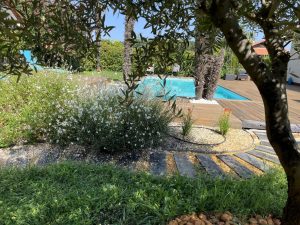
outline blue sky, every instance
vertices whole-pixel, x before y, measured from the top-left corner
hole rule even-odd
[[[124,20],[125,20],[123,15],[118,13],[114,15],[111,9],[106,12],[106,19],[105,24],[109,26],[113,26],[115,27],[110,33],[110,37],[104,35],[104,39],[108,39],[115,40],[123,41],[124,39]],[[145,21],[144,19],[140,19],[136,22],[135,26],[135,30],[136,34],[142,33],[142,35],[147,37],[152,36],[151,34],[151,30],[149,29],[144,30]],[[263,34],[258,32],[255,36],[255,40],[260,40],[263,38]]]
[[[125,19],[123,15],[121,14],[115,14],[114,16],[112,10],[111,10],[106,13],[106,17],[105,24],[109,26],[115,26],[115,27],[110,33],[110,37],[106,36],[103,37],[106,39],[116,40],[123,41],[124,39],[124,26]],[[142,33],[144,35],[142,36],[151,37],[151,31],[150,29],[146,29],[146,30],[143,28],[145,24],[145,20],[143,19],[139,19],[135,24],[135,30],[136,34]]]

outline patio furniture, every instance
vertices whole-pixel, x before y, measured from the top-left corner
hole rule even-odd
[[[248,74],[246,72],[242,72],[237,75],[237,80],[248,80]]]
[[[174,64],[172,70],[173,75],[174,73],[178,73],[180,70],[180,65],[176,64]]]
[[[290,74],[289,78],[291,79],[293,85],[294,84],[300,84],[300,75],[293,73],[295,72],[290,72]]]
[[[146,75],[150,74],[154,74],[154,65],[150,66],[149,66],[146,71]]]
[[[237,76],[233,74],[226,74],[225,76],[225,80],[236,80]]]

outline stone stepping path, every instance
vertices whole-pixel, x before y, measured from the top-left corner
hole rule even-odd
[[[272,162],[278,164],[280,164],[279,160],[277,156],[268,154],[263,152],[261,152],[257,150],[253,150],[246,152],[248,153],[262,159],[263,160],[271,161]]]
[[[167,168],[166,161],[166,153],[162,152],[155,152],[151,154],[150,155],[150,170],[152,174],[157,175],[165,175],[166,173]]]
[[[230,155],[231,154],[222,154],[218,155],[208,154],[199,154],[189,153],[193,155],[189,155],[186,153],[177,153],[169,152],[174,161],[175,169],[182,176],[190,177],[192,178],[197,176],[197,173],[206,173],[211,176],[216,178],[217,177],[224,178],[225,176],[236,175],[241,178],[246,179],[256,175],[259,171],[262,173],[267,172],[274,165],[280,165],[279,160],[274,150],[271,146],[269,142],[265,131],[259,130],[260,131],[255,130],[254,132],[260,140],[260,145],[256,146],[255,149]],[[167,168],[166,156],[161,153],[153,153],[150,157],[150,165],[151,163],[150,171],[154,174],[158,175],[162,174],[166,174]],[[189,160],[194,157],[195,160]],[[198,170],[200,165],[202,169]]]
[[[261,160],[260,160],[257,158],[249,154],[245,153],[238,153],[234,155],[241,159],[257,168],[264,172],[267,172],[269,170],[269,166]]]
[[[239,162],[231,156],[229,155],[219,155],[218,158],[219,158],[226,164],[230,167],[242,178],[249,178],[254,175],[254,172],[249,169],[248,168],[244,166]]]
[[[276,154],[273,148],[271,147],[269,147],[261,145],[259,146],[258,146],[254,149],[257,150],[267,153],[276,155]]]
[[[191,177],[191,178],[196,176],[196,170],[194,166],[190,160],[189,159],[187,155],[183,155],[176,153],[173,156],[178,170],[180,175],[183,176]]]
[[[100,163],[108,163],[112,162],[120,166],[126,167],[130,169],[137,169],[141,168],[146,170],[155,175],[165,175],[173,173],[192,178],[196,177],[200,173],[206,173],[211,176],[217,178],[223,178],[226,176],[232,176],[247,179],[257,174],[261,174],[268,171],[273,166],[280,165],[279,160],[274,150],[270,145],[265,131],[252,130],[254,131],[261,143],[253,149],[245,152],[241,152],[218,154],[205,154],[203,153],[170,151],[152,152],[143,157],[138,153],[131,153],[125,154],[118,158],[113,159],[104,157],[104,156],[96,159],[90,158],[91,162]],[[62,149],[51,146],[47,144],[42,144],[39,146],[17,146],[10,149],[0,151],[0,165],[13,165],[24,167],[28,165],[43,165],[58,162],[67,158],[68,151],[64,152],[65,154],[61,155]],[[80,155],[86,151],[79,146],[73,146],[69,152],[78,152],[78,160],[82,159]],[[71,160],[77,160],[72,155]],[[299,138],[297,141],[300,144]]]
[[[200,162],[200,163],[204,168],[208,174],[214,177],[221,177],[225,176],[225,172],[213,161],[209,155],[200,154],[196,156]]]

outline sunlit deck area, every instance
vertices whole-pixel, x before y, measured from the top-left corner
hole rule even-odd
[[[262,99],[258,90],[255,85],[252,81],[239,81],[235,80],[233,81],[219,80],[218,84],[251,100],[248,101],[232,100],[217,100],[219,105],[198,104],[184,103],[178,103],[178,105],[184,107],[182,109],[193,108],[193,115],[195,124],[199,125],[212,126],[216,126],[219,117],[222,113],[224,108],[229,108],[232,110],[231,123],[232,128],[242,128],[242,121],[246,120],[265,121],[264,108]],[[288,85],[287,89],[289,108],[289,116],[292,124],[300,124],[300,86],[292,85]]]

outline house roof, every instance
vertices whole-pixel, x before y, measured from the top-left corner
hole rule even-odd
[[[255,47],[253,48],[256,54],[259,55],[264,56],[269,55],[268,50],[265,48],[258,47],[260,48],[256,47],[258,48]]]
[[[257,55],[265,56],[269,55],[268,51],[265,46],[264,44],[265,42],[264,38],[263,40],[261,40],[252,44],[252,46],[254,50]]]

